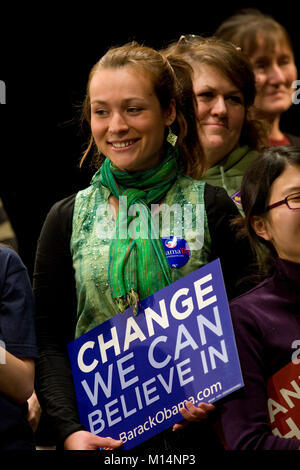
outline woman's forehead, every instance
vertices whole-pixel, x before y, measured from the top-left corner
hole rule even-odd
[[[252,57],[252,56],[262,52],[265,54],[273,54],[277,51],[285,50],[293,55],[293,51],[289,41],[283,32],[267,31],[261,31],[256,33],[255,37],[249,38],[246,42],[245,46],[245,50],[248,55]]]

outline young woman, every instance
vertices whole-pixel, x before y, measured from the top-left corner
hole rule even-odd
[[[242,185],[242,198],[245,217],[241,221],[260,260],[261,272],[269,277],[252,290],[232,301],[230,305],[245,386],[238,392],[231,395],[221,409],[221,419],[226,443],[229,449],[274,449],[283,450],[300,449],[299,395],[299,370],[300,358],[295,358],[295,340],[299,340],[300,334],[300,182],[300,147],[288,147],[269,148],[260,155],[258,160],[247,170]],[[277,381],[278,397],[270,392]],[[277,418],[283,418],[284,424],[282,429],[277,422]],[[293,407],[296,411],[292,417],[289,412]],[[286,378],[278,380],[279,375]]]
[[[236,207],[222,188],[216,188],[186,176],[202,163],[195,116],[195,106],[189,65],[180,58],[168,58],[150,48],[132,43],[108,51],[90,71],[83,111],[91,130],[90,140],[84,159],[92,152],[97,170],[88,188],[55,204],[46,219],[38,244],[34,277],[37,317],[37,333],[40,353],[37,365],[37,391],[42,407],[52,418],[59,442],[67,449],[94,449],[105,446],[116,447],[122,443],[93,435],[86,431],[79,421],[70,368],[66,350],[67,343],[130,306],[136,308],[137,302],[215,258],[220,258],[229,297],[236,295],[236,281],[241,277],[251,255],[247,244],[236,241],[230,220],[238,214]],[[196,228],[174,218],[171,236],[180,228],[182,236],[191,248],[191,254],[185,265],[174,268],[168,262],[160,239],[148,232],[153,225],[161,236],[162,227],[150,210],[152,204],[156,204],[157,208],[177,206],[183,209],[185,204],[201,207],[201,221]],[[184,438],[180,434],[168,432],[146,444],[146,448],[165,450],[167,446],[178,448],[190,445],[197,436],[190,431],[190,435]],[[146,224],[138,216],[133,222],[130,213],[137,202]],[[126,235],[121,229],[120,220],[125,220]],[[145,237],[134,236],[135,230],[139,233],[144,230]]]
[[[27,419],[28,408],[27,401],[32,394],[34,385],[34,359],[37,355],[36,341],[34,327],[34,306],[32,290],[28,274],[26,269],[20,258],[13,249],[0,245],[0,252],[0,450],[35,450],[34,435]]]
[[[263,144],[263,130],[261,126],[250,118],[250,111],[255,98],[255,87],[254,76],[250,64],[242,52],[230,43],[213,37],[209,38],[203,38],[199,36],[182,36],[178,42],[172,44],[163,52],[167,55],[176,53],[183,57],[193,67],[193,86],[197,101],[198,121],[198,134],[203,148],[205,163],[205,171],[194,177],[199,177],[211,184],[223,187],[241,210],[240,193],[241,180],[248,165],[256,158],[258,149]]]
[[[300,137],[284,132],[281,127],[281,115],[291,107],[293,94],[295,90],[292,85],[297,78],[297,71],[294,59],[293,47],[288,33],[285,28],[271,17],[255,9],[245,9],[225,20],[216,31],[217,36],[229,41],[242,48],[243,52],[247,55],[253,67],[256,80],[255,114],[265,119],[268,123],[268,140],[270,146],[290,145],[300,145]]]

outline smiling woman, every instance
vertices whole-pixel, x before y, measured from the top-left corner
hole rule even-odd
[[[95,64],[90,73],[87,85],[87,91],[82,110],[82,120],[90,125],[91,133],[89,144],[81,160],[81,164],[92,155],[92,164],[97,169],[102,162],[104,157],[110,157],[105,153],[102,138],[101,149],[96,142],[100,137],[99,129],[103,132],[109,121],[111,127],[106,130],[107,144],[105,150],[110,151],[128,144],[128,140],[140,141],[142,147],[147,142],[139,136],[138,132],[150,138],[150,133],[146,126],[153,125],[150,120],[155,116],[158,121],[156,129],[160,130],[159,135],[154,139],[161,139],[160,145],[165,140],[168,129],[171,135],[176,135],[175,141],[181,153],[183,167],[185,172],[190,175],[195,171],[201,174],[203,167],[203,154],[198,139],[195,117],[195,103],[191,88],[190,66],[179,57],[174,57],[167,61],[160,55],[161,60],[153,59],[150,48],[144,48],[142,55],[135,54],[134,43],[125,54],[123,48],[112,48]],[[158,143],[151,142],[155,152],[162,152],[162,148],[156,148]],[[105,78],[113,79],[113,87],[111,82],[105,82]],[[135,126],[141,126],[140,130],[135,130]],[[157,162],[161,157],[155,156]],[[146,158],[151,158],[151,152]],[[103,122],[96,118],[103,118]],[[135,123],[133,127],[130,122]]]
[[[238,145],[245,117],[245,113],[244,98],[242,92],[234,84],[221,70],[214,66],[204,64],[195,67],[194,89],[197,98],[199,125],[199,137],[205,150],[208,167],[212,167],[230,153],[232,149]]]
[[[294,92],[293,84],[297,77],[297,71],[295,63],[292,42],[286,29],[273,18],[255,9],[244,9],[224,21],[216,31],[216,36],[232,42],[240,47],[248,57],[253,67],[256,80],[256,93],[255,103],[256,115],[261,116],[269,122],[269,146],[290,145],[300,145],[300,138],[284,133],[280,127],[280,120],[282,113],[286,112],[292,105],[292,96]]]
[[[198,36],[182,36],[178,41],[171,44],[163,52],[167,57],[171,54],[178,54],[188,61],[193,69],[193,87],[197,100],[198,122],[198,134],[202,145],[205,158],[205,172],[200,174],[194,173],[194,177],[200,178],[211,184],[223,187],[241,210],[240,189],[241,182],[244,172],[248,166],[257,157],[257,151],[264,142],[264,130],[260,123],[252,119],[250,113],[255,97],[255,87],[254,76],[249,62],[242,52],[230,43],[214,37],[206,38]]]
[[[96,64],[90,73],[83,108],[84,117],[90,126],[89,143],[82,161],[91,155],[97,168],[89,187],[55,204],[51,209],[44,224],[37,249],[34,279],[34,289],[36,301],[37,335],[40,353],[37,363],[36,388],[42,406],[52,418],[60,445],[67,449],[95,449],[106,446],[119,447],[122,442],[95,436],[84,429],[79,420],[74,389],[66,347],[67,343],[128,308],[137,314],[137,303],[216,258],[220,259],[229,299],[241,291],[236,282],[243,277],[251,259],[248,243],[237,239],[231,221],[239,212],[224,190],[190,178],[193,171],[200,172],[203,165],[203,156],[197,133],[196,106],[191,75],[191,67],[180,57],[165,57],[154,49],[132,43],[108,51]],[[174,433],[170,429],[152,439],[143,446],[146,451],[182,450],[192,448],[199,450],[199,439],[204,447],[219,448],[219,443],[211,426],[207,423],[204,431],[195,424],[202,438],[192,428]],[[170,240],[185,250],[182,263],[174,263],[167,253],[169,247],[163,244],[163,224],[151,214],[152,205],[156,205],[157,213],[162,208],[178,208],[181,215],[188,206],[194,214],[199,214],[200,223],[196,223],[197,217],[176,220],[174,231],[179,224],[182,234],[176,238],[174,232],[170,233]],[[205,404],[204,410],[191,404],[184,417],[188,419],[203,418],[213,407]],[[137,231],[122,230],[121,218],[127,228],[133,220]],[[108,225],[109,237],[100,229]]]
[[[168,108],[162,110],[158,99],[154,91],[152,83],[144,72],[140,72],[137,76],[135,68],[125,67],[127,68],[98,70],[93,76],[90,83],[91,117],[91,129],[96,144],[100,152],[108,157],[113,164],[120,169],[131,171],[138,171],[147,170],[158,165],[163,156],[162,142],[164,138],[165,127],[173,125],[176,115],[175,101],[173,99]]]

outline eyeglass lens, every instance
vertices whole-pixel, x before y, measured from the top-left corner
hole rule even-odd
[[[288,206],[292,209],[300,209],[300,193],[296,193],[287,197],[287,202]]]

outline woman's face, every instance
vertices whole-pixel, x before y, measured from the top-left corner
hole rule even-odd
[[[208,65],[203,64],[194,69],[194,76],[193,85],[197,100],[198,116],[199,121],[198,128],[199,136],[209,168],[221,160],[235,148],[239,140],[245,117],[245,110],[243,96],[240,90],[234,85],[232,81],[221,72],[218,68]]]
[[[169,109],[163,111],[154,90],[151,78],[141,71],[129,66],[115,69],[111,68],[98,70],[94,75],[90,84],[91,120],[91,129],[96,144],[101,153],[111,160],[115,167],[129,171],[140,171],[149,169],[158,165],[162,157],[165,127],[171,125],[176,115],[175,105],[172,101]]]
[[[271,242],[276,250],[279,257],[288,260],[300,263],[300,210],[290,210],[286,204],[282,204],[269,210],[264,218],[254,218],[254,223],[253,227],[258,235]],[[287,196],[294,193],[300,192],[300,165],[288,165],[278,178],[272,183],[268,205],[281,201]]]
[[[254,106],[268,116],[272,117],[277,116],[288,109],[292,103],[292,96],[295,91],[291,84],[297,79],[297,70],[294,61],[293,53],[287,43],[283,42],[277,42],[273,50],[266,50],[263,38],[258,38],[258,46],[255,52],[249,59],[253,66],[256,80],[256,92],[257,90]]]

